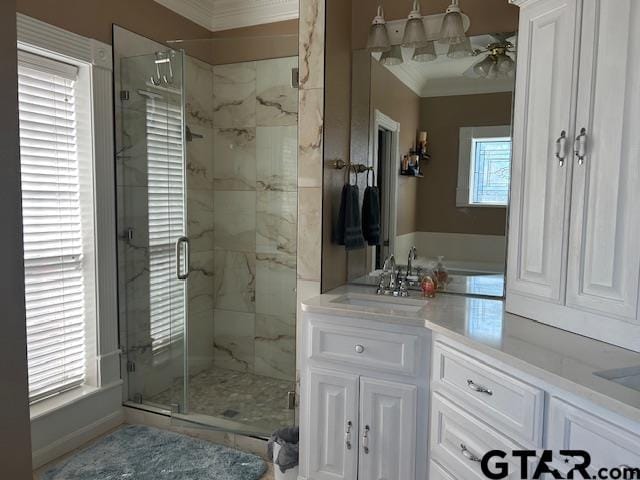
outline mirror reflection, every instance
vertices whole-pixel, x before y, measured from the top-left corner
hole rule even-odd
[[[409,288],[420,289],[421,279],[428,273],[439,291],[491,296],[503,296],[506,249],[506,223],[510,183],[512,95],[514,88],[516,37],[512,32],[467,37],[461,44],[450,45],[432,40],[418,48],[407,48],[396,45],[382,53],[365,49],[353,52],[353,92],[357,86],[369,85],[368,92],[352,95],[351,163],[368,167],[366,185],[377,185],[380,199],[380,241],[369,241],[361,262],[349,262],[349,276],[354,283],[378,284],[385,265],[390,270],[389,257],[393,255],[399,276],[398,281],[406,281]]]

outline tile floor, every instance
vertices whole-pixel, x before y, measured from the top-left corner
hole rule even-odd
[[[189,388],[189,411],[195,414],[204,415],[234,422],[246,426],[246,431],[267,436],[280,427],[291,425],[294,421],[294,410],[289,409],[287,403],[287,392],[294,390],[294,383],[246,372],[235,371],[217,367],[213,367],[191,377]],[[149,401],[154,404],[168,405],[172,403],[179,403],[181,399],[172,397],[180,391],[180,385],[175,386],[150,398]]]

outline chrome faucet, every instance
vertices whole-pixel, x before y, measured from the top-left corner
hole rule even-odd
[[[408,296],[406,281],[399,281],[399,274],[394,255],[390,255],[385,261],[383,265],[383,270],[381,274],[377,292],[378,295]]]
[[[412,262],[416,260],[417,256],[417,250],[415,246],[412,246],[409,250],[407,264],[406,279],[413,274],[413,271]]]

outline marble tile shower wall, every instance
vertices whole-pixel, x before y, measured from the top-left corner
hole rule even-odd
[[[185,66],[186,102],[186,122],[193,134],[203,135],[187,143],[187,223],[191,246],[191,272],[188,291],[190,373],[194,374],[215,365],[290,380],[295,379],[295,345],[297,221],[298,93],[291,85],[291,69],[298,66],[296,57],[213,67],[187,56]],[[150,347],[149,302],[147,158],[146,146],[145,99],[135,94],[138,88],[144,88],[150,65],[126,58],[121,87],[134,93],[130,101],[119,107],[122,129],[118,131],[117,180],[118,204],[118,231],[122,236],[130,227],[136,233],[131,240],[119,239],[120,318],[125,321],[123,339],[129,358],[137,362],[136,373],[128,375],[131,392],[152,396],[169,387],[182,371],[182,354],[176,350],[172,363],[160,369],[154,365]]]
[[[190,360],[194,370],[206,367],[212,355],[215,366],[293,380],[295,376],[296,264],[297,226],[297,127],[298,91],[291,86],[291,69],[297,66],[297,57],[215,66],[188,59],[186,72],[187,94],[187,122],[193,132],[205,135],[188,144],[189,235],[192,240],[192,276],[189,287]]]

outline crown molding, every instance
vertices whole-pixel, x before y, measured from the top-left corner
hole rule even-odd
[[[299,0],[154,0],[158,3],[186,18],[212,31],[219,31],[295,19],[299,17]]]

